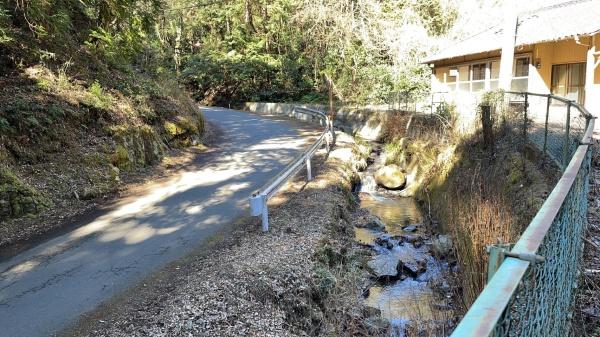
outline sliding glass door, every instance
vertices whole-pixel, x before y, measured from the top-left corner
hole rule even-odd
[[[553,94],[577,101],[577,103],[583,104],[585,97],[585,73],[586,63],[574,63],[572,64],[561,64],[552,66],[552,78],[551,82],[552,86],[551,90]]]

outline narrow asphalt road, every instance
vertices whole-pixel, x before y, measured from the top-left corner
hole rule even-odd
[[[85,312],[92,310],[103,301],[124,290],[162,266],[181,257],[196,247],[202,241],[245,212],[248,195],[279,171],[306,146],[306,137],[301,137],[293,125],[286,121],[271,119],[232,110],[204,108],[206,119],[223,130],[222,141],[214,152],[200,156],[199,162],[189,169],[165,180],[151,183],[138,194],[129,196],[107,211],[74,230],[34,247],[0,263],[0,337],[24,337],[51,336],[67,326]]]

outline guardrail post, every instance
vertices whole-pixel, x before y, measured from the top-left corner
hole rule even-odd
[[[565,129],[565,140],[563,146],[563,170],[567,167],[569,160],[568,156],[569,148],[569,143],[570,139],[569,135],[570,131],[570,115],[572,102],[570,100],[567,104],[567,111]]]
[[[547,143],[548,129],[549,113],[551,104],[552,96],[548,94],[547,101],[546,111],[545,122],[544,141],[543,146],[543,154],[545,155],[547,151]]]
[[[264,195],[259,194],[250,196],[250,207],[251,215],[254,216],[262,215],[262,230],[266,232],[269,227],[268,218],[268,214],[267,197]]]
[[[263,196],[262,201],[263,204],[262,209],[262,228],[263,232],[267,232],[269,228],[269,220],[268,209],[267,200],[266,196]]]
[[[310,156],[307,155],[305,159],[306,166],[307,170],[307,181],[312,181],[312,175],[311,160]]]

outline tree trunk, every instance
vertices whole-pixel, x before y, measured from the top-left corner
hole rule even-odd
[[[176,36],[175,41],[174,56],[173,54],[175,66],[177,74],[179,75],[180,70],[181,58],[180,59],[181,51],[181,41],[182,29],[180,25],[176,25]]]
[[[250,0],[246,0],[245,3],[245,21],[247,28],[248,32],[255,34],[256,32],[253,22],[252,10]]]

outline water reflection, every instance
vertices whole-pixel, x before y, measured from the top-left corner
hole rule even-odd
[[[402,197],[388,198],[366,193],[359,194],[360,203],[360,207],[369,210],[371,214],[375,215],[381,219],[386,226],[386,231],[393,236],[407,234],[402,228],[408,225],[421,223],[423,219],[422,213],[418,206],[417,202],[412,198]]]
[[[374,286],[370,288],[369,295],[365,301],[366,306],[367,305],[381,310],[382,317],[390,320],[400,318],[407,320],[415,319],[424,320],[439,319],[439,311],[432,309],[431,304],[435,299],[433,292],[428,286],[426,282],[421,282],[410,279],[406,279],[390,286]]]
[[[381,232],[366,228],[355,228],[355,240],[360,243],[365,245],[369,245],[373,244],[376,239],[381,235]]]

